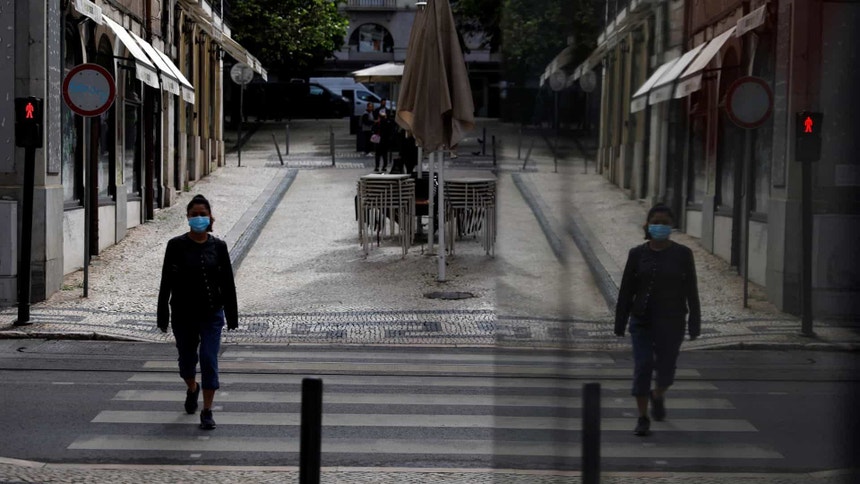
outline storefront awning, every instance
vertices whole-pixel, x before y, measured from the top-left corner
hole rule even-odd
[[[146,84],[156,89],[160,89],[156,67],[148,58],[144,52],[128,31],[105,15],[102,18],[105,24],[112,30],[134,59],[136,68],[135,70],[137,78]]]
[[[649,105],[653,105],[668,100],[672,98],[675,90],[675,82],[684,71],[700,52],[705,44],[702,44],[687,52],[680,57],[675,64],[668,69],[655,84],[651,90],[649,96]]]
[[[764,5],[738,20],[735,33],[735,37],[740,37],[746,33],[764,25],[767,14],[767,5]]]
[[[220,42],[225,51],[226,51],[237,61],[247,65],[264,79],[267,80],[267,71],[262,66],[259,60],[248,52],[248,51],[237,42],[230,37],[222,36]]]
[[[195,94],[194,87],[182,73],[181,71],[166,54],[160,51],[156,50],[156,52],[162,59],[169,69],[170,69],[181,85],[180,84],[181,97],[187,102],[191,104],[195,104]]]
[[[102,16],[102,9],[91,0],[75,0],[74,5],[77,12],[93,20],[98,25],[103,25]]]
[[[163,59],[158,54],[159,51],[145,40],[132,32],[128,32],[158,69],[161,82],[162,88],[174,95],[180,95],[180,87],[179,82],[172,70],[169,66],[172,62],[165,63]]]
[[[702,82],[703,72],[719,51],[728,40],[735,33],[736,27],[731,27],[730,29],[709,41],[705,45],[701,52],[682,74],[675,92],[675,98],[682,98],[700,89]]]
[[[566,68],[573,60],[574,46],[568,46],[561,51],[546,67],[544,72],[540,79],[541,86],[557,71]]]
[[[633,95],[631,102],[630,112],[635,113],[644,109],[648,104],[648,96],[652,88],[660,79],[669,70],[678,62],[680,58],[675,58],[661,65],[642,85]]]

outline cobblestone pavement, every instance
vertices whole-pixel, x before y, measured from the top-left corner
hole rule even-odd
[[[574,212],[603,253],[607,272],[618,274],[630,246],[641,242],[641,222],[647,209],[596,174],[582,174],[581,162],[563,159],[556,174],[548,151],[538,142],[534,147],[528,171],[521,171],[516,155],[516,128],[487,121],[489,131],[496,134],[500,222],[496,258],[486,257],[478,244],[468,240],[457,242],[457,255],[449,258],[447,284],[435,282],[436,262],[417,244],[401,259],[398,243],[386,239],[365,258],[358,243],[354,212],[355,181],[373,161],[354,152],[346,121],[292,121],[290,151],[283,166],[299,169],[299,174],[237,273],[242,321],[240,330],[226,336],[236,342],[268,342],[381,344],[503,345],[536,347],[565,346],[585,349],[620,348],[628,342],[611,337],[611,315],[579,251],[573,248],[563,225]],[[150,341],[172,341],[154,328],[154,309],[165,241],[185,230],[184,205],[193,194],[203,193],[213,201],[216,235],[223,237],[244,218],[272,180],[286,173],[274,149],[273,134],[282,146],[285,136],[284,124],[263,124],[243,147],[242,168],[236,166],[236,153],[229,154],[227,164],[180,195],[178,204],[158,212],[155,221],[133,229],[125,239],[96,257],[90,270],[90,299],[81,299],[82,271],[69,275],[57,295],[32,307],[34,325],[21,329],[12,327],[14,307],[0,311],[0,337],[98,336]],[[751,284],[751,309],[741,308],[741,278],[724,262],[701,249],[694,240],[682,233],[674,238],[695,250],[703,309],[703,338],[684,345],[687,349],[756,344],[816,347],[858,344],[858,331],[834,323],[816,322],[817,340],[798,337],[799,321],[767,304],[761,288]],[[566,260],[559,262],[536,217],[511,180],[513,170],[537,193],[553,234],[568,247]],[[465,141],[448,174],[489,173],[493,157],[481,157],[475,137]],[[477,297],[458,301],[429,300],[423,294],[431,290],[470,291]],[[339,169],[330,169],[328,125],[335,131]]]
[[[298,481],[298,471],[294,468],[255,468],[245,469],[184,466],[116,466],[47,464],[0,458],[0,484],[27,483],[63,484],[83,483],[148,484],[172,484],[181,482],[234,483],[252,484],[294,482]],[[355,469],[323,468],[320,481],[327,484],[361,484],[365,483],[416,484],[575,484],[583,481],[579,472],[559,472],[487,470],[389,469]],[[694,481],[701,484],[848,484],[858,476],[841,470],[808,474],[793,474],[673,473],[604,473],[600,481],[605,484],[666,484]]]

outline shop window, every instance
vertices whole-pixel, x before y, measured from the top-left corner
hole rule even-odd
[[[388,30],[383,26],[376,24],[364,24],[354,30],[350,38],[349,45],[355,47],[358,52],[376,52],[393,53],[393,38]]]
[[[113,198],[116,187],[115,178],[116,168],[115,133],[116,129],[115,120],[116,103],[99,117],[98,163],[97,167],[98,185],[98,195],[101,200],[107,201]],[[103,67],[115,78],[113,50],[110,42],[104,34],[100,39],[96,62]]]
[[[691,151],[691,161],[692,189],[690,192],[690,202],[701,204],[706,193],[707,183],[707,174],[705,150],[706,138],[706,127],[707,125],[705,116],[698,116],[693,119],[692,128]]]
[[[69,207],[80,206],[83,195],[83,156],[82,141],[83,137],[82,120],[72,112],[65,103],[61,103],[61,178],[63,187],[64,203]],[[62,42],[62,47],[64,62],[64,77],[77,65],[82,63],[81,39],[74,23],[68,22],[65,27],[65,31]]]
[[[141,113],[141,84],[132,70],[127,70],[125,74],[125,93],[123,119],[123,131],[124,135],[123,146],[123,176],[129,198],[141,196],[141,178],[142,155],[141,136],[142,132]]]
[[[725,111],[725,100],[728,89],[740,75],[740,71],[733,67],[739,65],[739,61],[734,49],[728,49],[721,63],[726,68],[721,72],[720,83],[720,106],[718,124],[717,179],[716,204],[719,210],[729,211],[740,201],[735,198],[741,194],[736,189],[742,182],[741,178],[744,154],[745,137],[744,130],[731,121]]]

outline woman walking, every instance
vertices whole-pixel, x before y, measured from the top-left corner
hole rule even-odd
[[[700,307],[693,254],[689,248],[669,240],[674,220],[671,210],[666,205],[658,204],[649,211],[644,229],[647,242],[630,250],[624,271],[616,308],[615,335],[624,336],[629,321],[634,360],[634,377],[632,394],[636,399],[639,416],[634,432],[638,436],[650,435],[650,420],[648,416],[649,399],[651,404],[651,418],[661,422],[666,416],[665,395],[668,388],[673,383],[677,359],[684,336],[686,324],[691,341],[700,335]],[[656,388],[651,389],[652,373],[656,370]]]
[[[187,386],[185,410],[189,415],[195,413],[198,407],[198,398],[202,386],[204,403],[200,416],[200,427],[206,431],[216,427],[212,412],[213,399],[219,386],[217,358],[219,354],[222,330],[225,322],[229,330],[236,329],[238,325],[237,299],[231,263],[225,242],[210,235],[214,221],[208,200],[201,195],[196,195],[187,205],[186,213],[190,229],[188,233],[174,238],[168,242],[164,262],[158,300],[157,325],[165,333],[170,322],[178,350],[179,372]],[[199,359],[201,370],[201,383],[196,382],[196,367]]]

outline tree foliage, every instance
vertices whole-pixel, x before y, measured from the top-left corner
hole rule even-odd
[[[489,47],[492,52],[498,52],[501,40],[500,24],[503,0],[452,0],[451,4],[459,32],[466,34],[478,34],[483,35],[484,41],[483,47]]]
[[[574,36],[575,60],[583,60],[594,47],[599,28],[598,9],[603,4],[603,0],[453,0],[452,6],[459,29],[465,33],[484,33],[485,43],[493,51],[501,51],[506,75],[509,80],[518,81],[535,80],[554,56],[567,46],[567,37]]]
[[[263,63],[268,68],[288,67],[294,69],[301,69],[315,66],[320,63],[343,45],[348,26],[348,19],[339,11],[337,2],[330,0],[235,0],[232,5],[231,18],[235,38]]]
[[[574,59],[582,61],[594,47],[598,33],[598,19],[594,0],[502,0],[503,4],[500,30],[503,39],[501,49],[505,64],[505,70],[510,80],[520,81],[533,80],[539,77],[549,62],[568,45],[568,38],[573,37]]]

